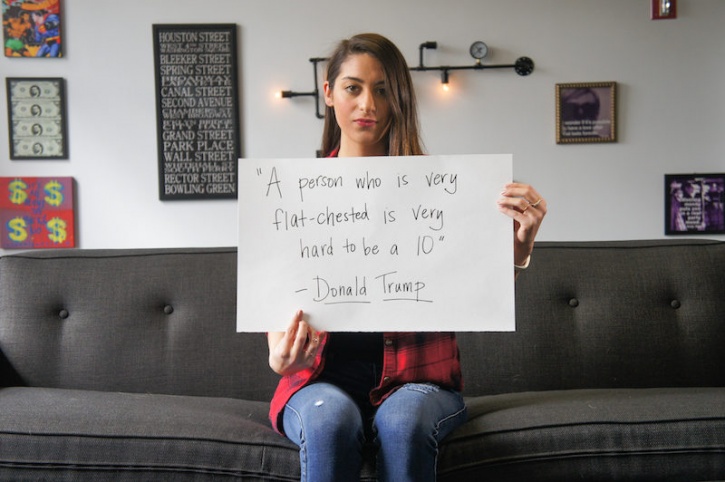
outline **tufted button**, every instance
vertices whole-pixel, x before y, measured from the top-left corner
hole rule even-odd
[[[570,307],[575,308],[579,306],[579,300],[575,298],[571,298],[568,303]]]
[[[385,376],[383,379],[383,383],[388,383],[390,381],[390,377],[389,376]]]
[[[674,309],[679,309],[681,306],[681,304],[679,300],[672,300],[670,304],[670,306]]]
[[[173,313],[174,312],[174,308],[170,305],[168,304],[164,306],[163,310],[165,314],[169,315]]]
[[[385,345],[389,347],[393,345],[393,340],[389,338],[386,338],[385,341]]]
[[[58,314],[59,318],[62,319],[67,319],[69,316],[69,312],[65,309],[61,309]]]

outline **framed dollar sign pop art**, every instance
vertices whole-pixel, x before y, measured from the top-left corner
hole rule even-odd
[[[0,247],[7,249],[53,248],[75,248],[74,183],[73,177],[0,177]]]
[[[44,160],[61,159],[68,159],[67,131],[65,117],[65,93],[63,78],[6,78],[7,96],[10,158],[14,160],[26,160],[40,159]]]

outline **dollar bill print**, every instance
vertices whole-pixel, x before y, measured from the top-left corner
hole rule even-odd
[[[55,138],[45,138],[41,137],[28,139],[14,140],[13,146],[13,150],[16,156],[21,157],[33,158],[54,157],[61,157],[65,155],[62,139]]]
[[[17,121],[13,122],[12,130],[14,138],[31,137],[35,138],[40,137],[52,137],[59,138],[62,134],[62,125],[59,119],[47,119],[39,118],[37,119],[30,119]]]
[[[11,159],[68,159],[65,116],[64,83],[62,78],[6,78],[11,141],[10,145]]]
[[[57,99],[60,95],[60,88],[57,82],[46,80],[39,80],[34,82],[22,81],[15,81],[11,82],[10,87],[11,94],[14,99]]]
[[[61,104],[59,101],[35,99],[27,99],[29,100],[13,101],[11,104],[11,112],[14,119],[23,118],[35,118],[39,117],[44,118],[59,118],[61,115]]]

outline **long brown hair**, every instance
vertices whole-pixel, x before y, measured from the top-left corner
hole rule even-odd
[[[341,66],[349,56],[357,54],[369,54],[381,63],[385,75],[386,91],[391,114],[387,133],[388,156],[417,155],[424,154],[420,137],[415,94],[408,66],[401,52],[390,40],[379,34],[365,33],[341,41],[333,52],[328,63],[326,77],[332,89],[340,73]],[[341,133],[333,108],[326,105],[322,145],[323,156],[328,156],[340,147]]]

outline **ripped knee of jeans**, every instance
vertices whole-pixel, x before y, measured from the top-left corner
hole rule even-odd
[[[405,384],[403,388],[414,391],[417,391],[423,393],[436,393],[441,389],[437,385],[429,383],[409,383]]]

